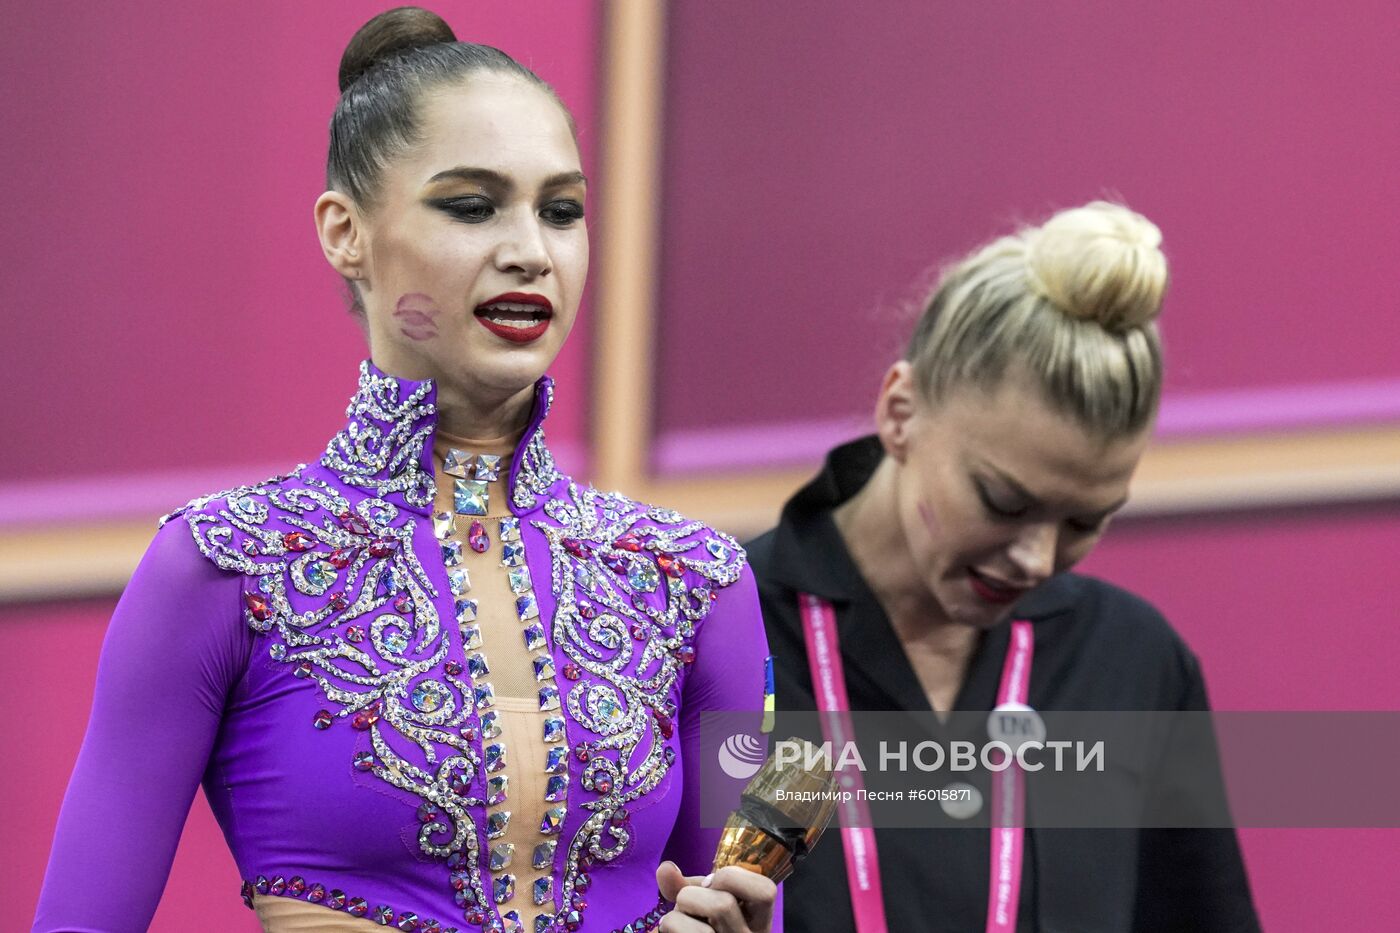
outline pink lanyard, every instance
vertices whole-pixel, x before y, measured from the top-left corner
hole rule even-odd
[[[994,773],[991,790],[991,878],[988,897],[987,933],[1015,930],[1023,857],[1025,788],[1017,764]],[[858,933],[887,933],[874,830],[870,825],[868,807],[857,792],[864,787],[858,770],[850,770],[839,774],[840,788],[852,795],[842,801],[842,838],[854,916]],[[854,738],[833,607],[827,600],[804,593],[798,594],[816,700],[822,712],[836,715],[823,717],[824,738],[836,749]],[[1018,620],[1012,623],[1010,644],[998,690],[997,705],[1026,703],[1033,651],[1033,629],[1029,622]]]

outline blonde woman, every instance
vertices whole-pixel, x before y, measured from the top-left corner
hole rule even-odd
[[[778,527],[749,546],[775,659],[780,709],[982,711],[1010,703],[1042,710],[1207,710],[1200,664],[1153,606],[1113,585],[1067,572],[1093,549],[1128,496],[1129,482],[1149,440],[1163,382],[1163,359],[1156,323],[1168,275],[1157,227],[1123,206],[1099,202],[1056,214],[1045,223],[996,240],[949,268],[928,301],[904,358],[889,367],[875,405],[877,434],[833,449],[821,474],[787,503]],[[786,888],[788,929],[964,931],[981,930],[1256,930],[1258,926],[1233,830],[1035,830],[996,835],[985,828],[995,788],[974,782],[960,808],[948,800],[946,829],[881,830],[825,841]]]

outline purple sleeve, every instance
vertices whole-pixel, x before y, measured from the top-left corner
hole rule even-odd
[[[34,925],[34,931],[139,931],[146,930],[162,893],[185,819],[217,734],[227,694],[246,666],[250,637],[240,618],[241,578],[219,570],[198,552],[186,522],[175,518],[159,531],[115,608],[103,644],[88,728],[63,802]]]
[[[722,829],[702,826],[700,789],[704,778],[704,755],[714,756],[716,749],[706,747],[697,724],[703,712],[725,710],[752,712],[751,734],[767,740],[767,735],[760,735],[765,683],[765,662],[769,654],[755,582],[750,568],[746,567],[739,581],[722,591],[712,610],[702,624],[695,640],[696,659],[684,686],[680,715],[683,796],[674,830],[663,855],[676,863],[687,876],[710,873]],[[780,888],[772,925],[772,933],[782,933],[782,896]]]

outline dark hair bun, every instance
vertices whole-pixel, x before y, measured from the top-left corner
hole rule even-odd
[[[363,74],[376,64],[408,51],[441,43],[456,42],[456,36],[446,22],[436,14],[420,7],[404,6],[381,13],[364,24],[351,39],[343,53],[339,68],[339,87],[342,94]]]

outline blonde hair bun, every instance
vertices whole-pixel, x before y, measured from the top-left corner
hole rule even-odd
[[[1064,313],[1075,319],[1093,322],[1113,333],[1146,326],[1159,315],[1167,283],[1167,262],[1160,248],[1161,232],[1150,220],[1117,203],[1098,201],[1059,212],[1039,227],[1022,232],[1032,288]]]

